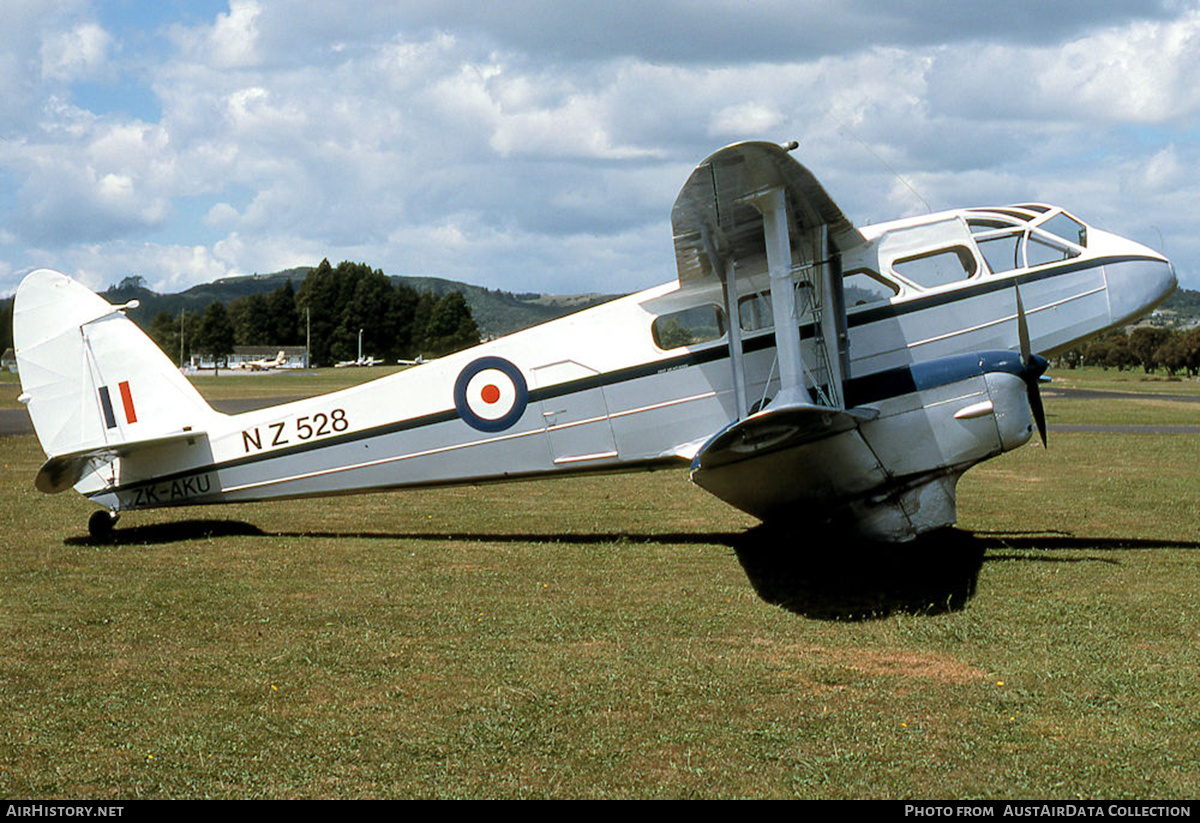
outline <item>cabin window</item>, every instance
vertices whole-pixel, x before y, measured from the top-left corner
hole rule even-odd
[[[1086,226],[1065,213],[1060,212],[1045,222],[1038,224],[1037,228],[1050,233],[1081,247],[1087,247],[1087,230]]]
[[[773,304],[769,293],[756,293],[740,299],[738,305],[739,324],[742,331],[751,332],[771,328],[773,324]]]
[[[885,280],[878,274],[868,269],[856,269],[846,273],[843,278],[843,289],[845,305],[848,309],[859,306],[890,299],[899,293],[899,288],[894,284]]]
[[[652,328],[653,340],[658,347],[664,350],[699,344],[719,339],[725,335],[725,320],[724,313],[720,307],[714,304],[709,304],[659,316],[653,321]]]
[[[887,300],[900,293],[899,286],[885,279],[875,271],[865,268],[858,268],[845,273],[843,277],[843,296],[847,309]],[[774,324],[773,305],[769,291],[744,296],[738,302],[738,314],[740,327],[745,332],[753,332],[772,328]],[[802,315],[807,314],[809,308],[804,295],[799,292],[801,284],[797,284],[797,306]]]
[[[954,246],[896,260],[892,264],[893,270],[904,277],[925,288],[932,288],[965,280],[976,273],[976,259],[965,246]]]

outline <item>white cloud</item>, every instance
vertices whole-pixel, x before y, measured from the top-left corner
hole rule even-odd
[[[1048,104],[1051,100],[1075,116],[1123,122],[1159,123],[1200,113],[1200,14],[1192,13],[1171,22],[1139,23],[1120,30],[1111,29],[1072,42],[1056,54],[1044,76],[1042,91]]]
[[[112,38],[102,27],[94,23],[84,23],[70,30],[49,34],[43,42],[40,50],[42,77],[59,81],[88,80],[94,81],[111,78],[113,69],[107,64]]]
[[[208,58],[214,66],[227,69],[255,66],[260,61],[258,19],[262,11],[260,5],[252,0],[231,0],[229,13],[219,15],[204,39]]]
[[[14,272],[36,261],[119,278],[133,271],[162,284],[348,257],[394,272],[441,275],[515,289],[630,291],[674,276],[668,216],[675,194],[695,163],[724,143],[740,139],[801,140],[798,153],[854,219],[877,221],[925,209],[895,175],[901,174],[936,208],[993,201],[1064,198],[1086,218],[1097,215],[1118,231],[1131,214],[1170,233],[1189,231],[1169,215],[1195,212],[1193,134],[1200,105],[1197,4],[1067,2],[1031,15],[981,15],[948,1],[934,5],[942,26],[928,27],[922,3],[849,1],[835,13],[816,1],[712,2],[704,15],[684,14],[678,2],[592,4],[415,0],[401,4],[236,1],[201,25],[170,27],[171,52],[136,52],[137,41],[79,0],[38,18],[32,2],[16,2],[15,30],[24,40],[0,47],[0,177],[10,184],[4,252]],[[145,82],[162,112],[138,121],[86,101],[77,82],[106,77]]]
[[[238,211],[230,204],[223,202],[219,202],[211,207],[204,218],[205,225],[216,228],[228,228],[237,222],[239,215]]]
[[[726,107],[714,113],[708,130],[709,134],[716,137],[741,136],[748,134],[765,134],[777,128],[784,120],[783,115],[772,106],[756,102],[747,102]]]
[[[512,115],[503,115],[499,118],[489,143],[501,157],[516,155],[531,155],[539,157],[571,157],[613,159],[631,159],[657,156],[656,151],[627,145],[614,145],[613,137],[608,131],[607,124],[613,119],[602,101],[592,98],[581,96],[571,98],[562,106],[552,109],[537,109]]]
[[[1194,166],[1186,166],[1180,162],[1175,145],[1169,145],[1148,158],[1141,166],[1137,182],[1140,188],[1152,192],[1176,189],[1182,185],[1193,186],[1197,176]]]
[[[1200,111],[1200,12],[1189,11],[1172,20],[1139,22],[1091,31],[1064,43],[1048,45],[995,44],[973,50],[940,49],[930,75],[932,100],[943,115],[977,118],[996,117],[1047,122],[1102,123],[1162,123],[1196,118]]]
[[[284,234],[276,234],[265,238],[257,237],[250,241],[235,232],[214,244],[212,254],[229,272],[249,273],[260,272],[271,272],[302,265],[316,265],[325,254],[322,246],[306,238]]]

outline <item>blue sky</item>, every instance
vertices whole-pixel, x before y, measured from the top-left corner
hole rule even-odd
[[[935,208],[1040,200],[1063,205],[1087,221],[1167,250],[1187,288],[1200,288],[1200,245],[1194,225],[1200,204],[1200,2],[1103,0],[979,5],[939,0],[631,2],[377,2],[0,0],[0,293],[10,293],[26,271],[46,265],[99,288],[136,274],[164,292],[216,278],[344,259],[363,260],[390,273],[442,276],[515,291],[624,292],[655,285],[675,276],[668,212],[693,165],[720,146],[742,139],[800,140],[798,154],[856,223],[875,222],[921,212],[925,207],[888,168],[895,169]]]

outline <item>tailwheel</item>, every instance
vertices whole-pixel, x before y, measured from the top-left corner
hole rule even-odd
[[[88,530],[91,537],[97,540],[104,540],[110,538],[119,516],[116,512],[105,510],[100,510],[92,513],[88,521]]]

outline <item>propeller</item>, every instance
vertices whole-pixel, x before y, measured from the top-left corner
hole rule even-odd
[[[1047,432],[1045,414],[1038,384],[1042,375],[1048,367],[1048,361],[1040,355],[1032,355],[1027,322],[1019,287],[1014,286],[1016,295],[1018,331],[1022,369],[1022,377],[1026,384],[1029,406],[1044,448],[1047,446]]]

